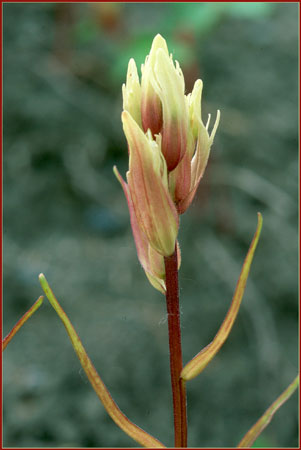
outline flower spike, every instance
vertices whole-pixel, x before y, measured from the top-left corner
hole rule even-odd
[[[179,215],[186,211],[193,199],[206,167],[213,140],[219,121],[219,110],[212,133],[208,132],[209,120],[205,127],[201,117],[201,101],[203,86],[202,80],[196,80],[192,93],[185,96],[185,84],[183,74],[178,62],[173,60],[164,38],[158,33],[153,40],[150,52],[141,68],[141,81],[139,78],[135,60],[129,60],[126,82],[122,87],[123,99],[122,123],[128,144],[129,156],[129,170],[126,175],[127,184],[121,177],[116,168],[114,171],[124,190],[130,212],[131,221],[138,257],[150,282],[163,293],[165,289],[162,258],[172,256],[176,244],[179,252],[177,240],[179,224]]]

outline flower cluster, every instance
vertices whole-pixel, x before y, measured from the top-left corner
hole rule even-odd
[[[115,173],[123,188],[129,207],[131,223],[139,260],[153,286],[165,293],[165,279],[164,258],[173,254],[176,248],[179,254],[177,239],[180,214],[184,213],[192,201],[207,164],[211,146],[218,126],[220,115],[219,110],[211,134],[209,130],[210,115],[205,126],[201,117],[201,100],[203,84],[201,80],[196,80],[191,94],[185,95],[185,86],[183,74],[177,61],[175,63],[168,51],[166,42],[159,33],[153,41],[150,53],[141,68],[142,75],[140,82],[135,62],[132,58],[129,62],[126,83],[122,86],[123,98],[122,122],[129,149],[129,169],[126,175],[127,184],[115,168]]]

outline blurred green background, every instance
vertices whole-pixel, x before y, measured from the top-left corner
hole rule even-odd
[[[4,3],[4,148],[3,163],[4,185],[4,335],[41,293],[37,274],[43,272],[80,336],[92,360],[116,402],[129,418],[168,446],[173,446],[173,439],[167,327],[164,297],[150,286],[138,262],[131,232],[125,197],[111,169],[115,163],[123,175],[127,168],[127,149],[120,118],[122,108],[121,85],[125,80],[128,59],[133,56],[140,66],[149,50],[153,37],[159,32],[166,38],[170,50],[183,68],[188,93],[197,77],[204,80],[203,118],[221,108],[221,120],[206,173],[191,207],[181,220],[180,240],[182,255],[180,279],[184,363],[188,361],[213,338],[229,306],[244,257],[256,227],[258,210],[263,214],[263,230],[252,268],[241,310],[230,337],[218,355],[200,376],[188,383],[189,447],[233,447],[263,412],[294,378],[298,369],[298,283],[297,274],[298,124],[298,3]],[[83,373],[61,323],[47,301],[8,346],[4,356],[4,447],[130,447],[138,445],[120,431],[107,415]],[[278,412],[256,445],[264,447],[298,447],[297,394]]]

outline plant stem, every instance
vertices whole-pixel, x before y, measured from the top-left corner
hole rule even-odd
[[[170,357],[170,366],[171,380],[173,399],[174,428],[175,436],[175,447],[187,447],[187,424],[186,401],[186,396],[185,381],[180,378],[182,367],[182,355],[181,340],[180,319],[179,300],[178,277],[178,272],[177,249],[170,257],[164,257],[165,264],[166,282],[166,297],[168,320],[169,343]]]

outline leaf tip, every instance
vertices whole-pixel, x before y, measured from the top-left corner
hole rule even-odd
[[[262,214],[259,212],[257,212],[258,219],[258,223],[260,224],[261,227],[263,221]]]
[[[181,375],[180,373],[180,378],[185,381],[189,381],[191,379],[188,374],[187,372],[188,372],[185,366],[182,370]]]
[[[49,289],[49,286],[45,276],[43,273],[40,273],[38,279],[39,277],[39,281],[41,285],[41,286],[45,293],[47,296],[47,294],[46,290]]]
[[[43,303],[44,299],[44,296],[41,295],[41,297],[40,295],[37,301],[37,303],[39,306]]]
[[[257,212],[257,216],[258,220],[257,227],[255,235],[256,244],[255,247],[257,244],[257,242],[261,233],[263,221],[262,214],[259,212]],[[254,249],[255,251],[255,248]]]

